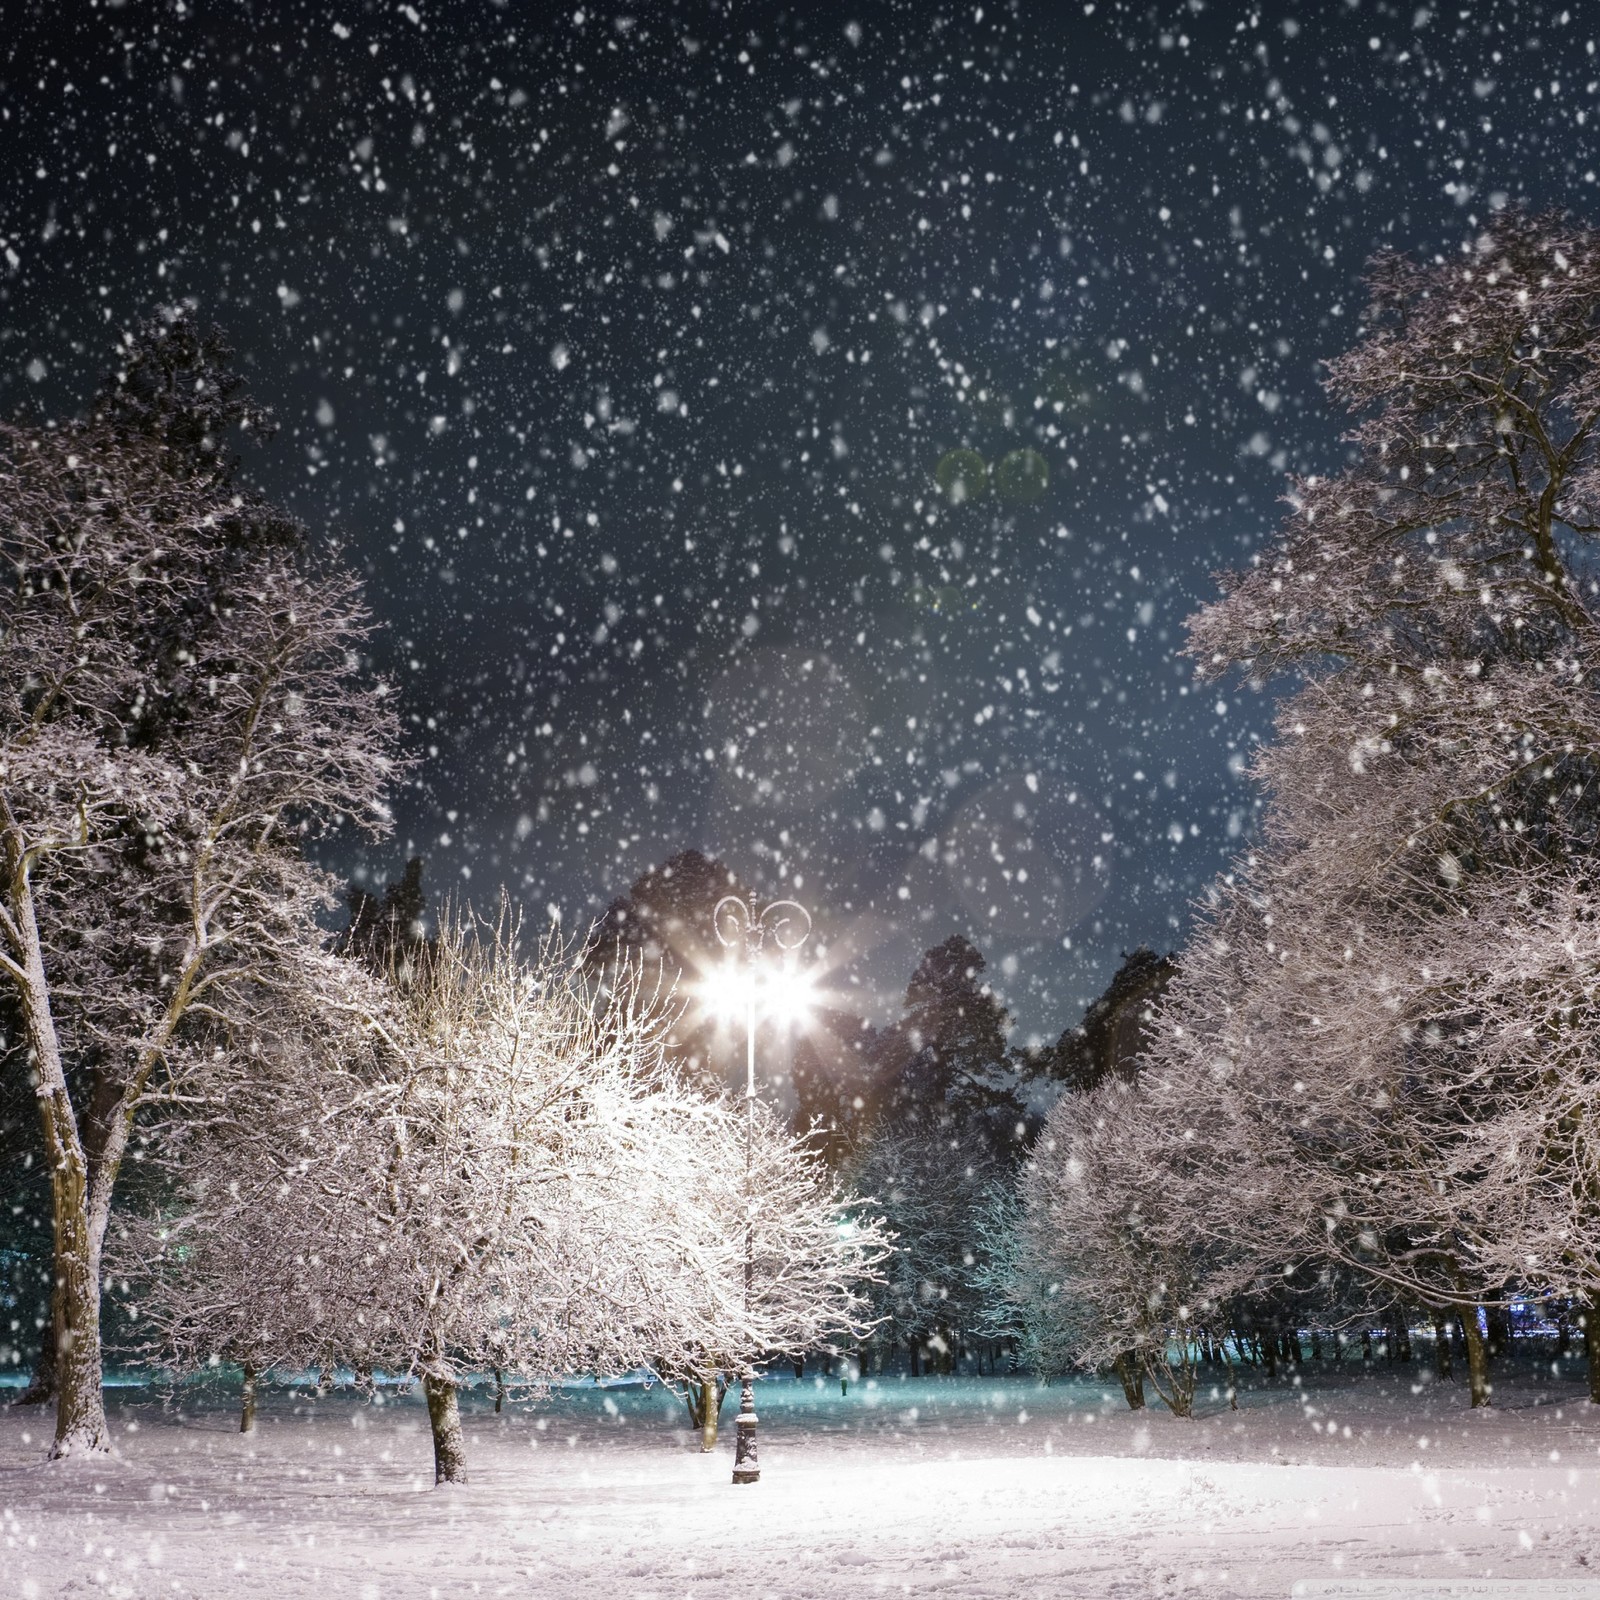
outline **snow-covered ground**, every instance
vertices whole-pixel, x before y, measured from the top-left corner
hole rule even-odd
[[[43,1465],[44,1415],[0,1410],[0,1597],[73,1595],[358,1597],[559,1596],[560,1600],[930,1594],[961,1596],[1287,1595],[1374,1577],[1557,1580],[1523,1594],[1600,1597],[1600,1407],[1589,1407],[1577,1376],[1501,1375],[1495,1411],[1471,1415],[1462,1389],[1401,1366],[1365,1378],[1308,1367],[1302,1389],[1286,1383],[1245,1391],[1237,1413],[1211,1397],[1195,1422],[1127,1412],[1116,1392],[1089,1380],[1044,1387],[1019,1379],[882,1379],[851,1386],[776,1378],[760,1385],[762,1483],[731,1486],[733,1396],[716,1456],[696,1453],[681,1405],[658,1388],[575,1389],[497,1416],[481,1394],[466,1407],[472,1483],[435,1491],[422,1404],[398,1397],[376,1407],[350,1394],[271,1393],[255,1436],[240,1437],[227,1397],[111,1391],[119,1460]]]

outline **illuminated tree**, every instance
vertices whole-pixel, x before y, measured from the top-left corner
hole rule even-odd
[[[637,986],[597,1008],[568,955],[554,942],[525,957],[508,913],[489,929],[447,914],[428,960],[385,983],[348,958],[325,957],[316,998],[299,1019],[267,1018],[241,1054],[210,1064],[206,1117],[190,1112],[171,1138],[179,1195],[167,1212],[129,1230],[124,1269],[139,1282],[138,1307],[150,1349],[189,1367],[227,1356],[256,1369],[342,1362],[420,1377],[432,1424],[437,1482],[464,1481],[466,1466],[457,1394],[465,1376],[490,1369],[529,1392],[570,1371],[621,1372],[648,1365],[673,1378],[701,1372],[708,1352],[735,1366],[866,1328],[864,1287],[884,1249],[878,1225],[851,1212],[817,1161],[767,1118],[757,1119],[752,1184],[746,1184],[744,1108],[686,1085],[662,1060],[671,1014]],[[746,1226],[752,1229],[754,1275],[746,1292]]]

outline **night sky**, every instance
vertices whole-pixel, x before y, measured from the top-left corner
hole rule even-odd
[[[960,930],[980,946],[1026,1040],[1073,1022],[1128,948],[1179,943],[1192,899],[1249,837],[1254,798],[1242,768],[1271,703],[1238,683],[1198,690],[1176,648],[1213,571],[1247,561],[1276,519],[1287,472],[1336,466],[1342,420],[1323,402],[1318,365],[1355,337],[1362,265],[1379,246],[1454,252],[1494,208],[1518,201],[1596,215],[1599,7],[1552,4],[832,4],[154,3],[0,0],[0,413],[38,420],[79,410],[129,323],[182,296],[223,327],[283,431],[246,471],[364,570],[418,764],[387,846],[327,845],[329,865],[382,878],[422,852],[432,887],[490,905],[502,884],[535,916],[580,926],[647,866],[691,844],[814,908],[814,943],[881,1009],[924,948]]]

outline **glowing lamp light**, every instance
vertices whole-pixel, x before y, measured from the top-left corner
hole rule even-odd
[[[749,977],[741,967],[726,964],[700,976],[695,985],[695,992],[705,1010],[719,1020],[731,1023],[744,1017],[750,985]]]
[[[812,973],[802,970],[780,970],[770,974],[756,995],[757,1009],[771,1020],[785,1027],[800,1027],[807,1024],[816,1005],[815,978]]]
[[[702,1006],[714,1017],[730,1024],[744,1022],[752,1002],[757,1019],[789,1029],[807,1025],[817,1003],[815,974],[802,969],[782,969],[764,972],[752,971],[748,964],[724,964],[703,975],[695,987]]]

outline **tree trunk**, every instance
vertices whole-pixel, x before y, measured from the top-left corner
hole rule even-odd
[[[1116,1357],[1114,1366],[1130,1410],[1145,1409],[1144,1377],[1134,1351],[1126,1351]]]
[[[255,1429],[257,1406],[257,1390],[258,1368],[248,1360],[243,1363],[243,1382],[239,1432],[250,1435]]]
[[[52,1306],[58,1384],[56,1430],[50,1453],[53,1459],[81,1453],[110,1451],[110,1437],[104,1411],[100,1327],[100,1248],[90,1221],[87,1174],[75,1128],[59,1129],[61,1112],[53,1107],[43,1116],[58,1129],[48,1140],[55,1163],[52,1176],[55,1265],[56,1275]]]
[[[495,1393],[494,1410],[497,1415],[502,1413],[506,1394],[504,1369],[497,1367],[492,1370],[495,1381]]]
[[[1453,1379],[1453,1365],[1449,1321],[1443,1309],[1438,1307],[1430,1307],[1430,1314],[1435,1338],[1434,1367],[1436,1376],[1442,1381]]]
[[[1164,1351],[1152,1353],[1148,1348],[1143,1353],[1144,1369],[1159,1397],[1176,1418],[1192,1418],[1193,1400],[1197,1379],[1192,1347],[1186,1343],[1180,1347],[1179,1360],[1175,1366],[1168,1360]]]
[[[1489,1362],[1487,1344],[1478,1324],[1477,1307],[1468,1305],[1458,1315],[1466,1347],[1471,1401],[1472,1408],[1488,1407],[1491,1403],[1490,1396],[1492,1386],[1489,1380]]]
[[[199,953],[191,939],[156,1033],[139,1047],[135,1069],[121,1087],[96,1075],[90,1107],[80,1128],[65,1076],[35,912],[27,846],[4,795],[0,792],[0,863],[5,876],[4,943],[0,963],[13,985],[26,1036],[52,1185],[54,1263],[52,1314],[57,1411],[51,1457],[111,1450],[110,1435],[105,1417],[100,1323],[102,1246],[110,1218],[112,1195],[142,1092],[186,1010],[199,966]]]
[[[47,1307],[40,1332],[38,1348],[28,1384],[13,1403],[20,1406],[38,1405],[53,1401],[57,1394],[56,1371],[56,1343],[53,1307]]]
[[[1485,1308],[1488,1354],[1492,1357],[1500,1357],[1510,1353],[1512,1338],[1510,1317],[1508,1308],[1502,1305],[1492,1305]]]
[[[51,1316],[57,1396],[56,1430],[50,1457],[110,1450],[110,1437],[104,1413],[100,1332],[100,1246],[103,1230],[94,1228],[91,1212],[88,1164],[65,1079],[35,919],[30,883],[20,865],[12,860],[9,908],[22,975],[15,988],[30,1051],[30,1067],[37,1078],[37,1101],[46,1156],[51,1168],[54,1269]]]
[[[1585,1300],[1580,1313],[1587,1362],[1588,1392],[1590,1403],[1600,1404],[1600,1311],[1596,1305],[1596,1296],[1591,1293]]]
[[[913,1338],[908,1341],[910,1353],[910,1376],[914,1378],[919,1377],[919,1358],[917,1340]]]
[[[701,1453],[709,1453],[715,1450],[718,1440],[720,1411],[726,1392],[726,1384],[718,1374],[707,1374],[697,1381],[690,1380],[689,1388],[692,1425],[700,1430],[701,1438]]]
[[[467,1479],[462,1428],[460,1419],[457,1388],[453,1380],[424,1372],[423,1383],[433,1441],[436,1485],[443,1483],[465,1483]]]
[[[1270,1336],[1257,1334],[1257,1343],[1270,1379],[1276,1379],[1278,1372],[1278,1362],[1274,1338]]]

